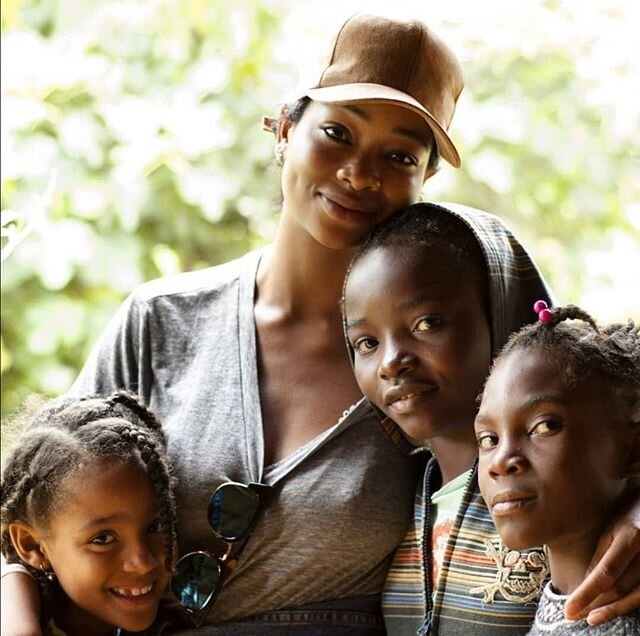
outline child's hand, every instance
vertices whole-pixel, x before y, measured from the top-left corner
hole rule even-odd
[[[589,624],[598,625],[618,616],[640,609],[640,498],[636,490],[636,499],[622,514],[618,515],[601,539],[589,567],[589,574],[582,583],[571,595],[565,606],[565,616],[571,620],[587,617]]]

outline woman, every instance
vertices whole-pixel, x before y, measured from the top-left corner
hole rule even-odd
[[[435,171],[438,153],[457,166],[459,157],[446,132],[463,85],[460,66],[449,48],[420,22],[399,22],[359,15],[347,21],[336,40],[332,56],[317,85],[271,124],[276,136],[276,156],[282,164],[282,213],[274,242],[267,248],[221,266],[143,285],[130,296],[108,328],[71,391],[110,391],[109,386],[134,389],[158,414],[166,429],[178,479],[180,552],[215,548],[215,539],[206,519],[207,503],[214,488],[224,481],[267,483],[272,490],[236,566],[212,606],[205,624],[227,622],[221,632],[203,626],[198,633],[234,633],[232,624],[257,615],[264,624],[237,625],[238,633],[268,633],[301,618],[308,624],[325,624],[329,634],[341,629],[353,635],[383,633],[378,602],[388,564],[410,518],[417,467],[393,432],[382,428],[356,386],[345,351],[338,303],[345,271],[353,249],[374,226],[399,208],[417,200],[424,183]],[[291,606],[298,611],[263,615]]]

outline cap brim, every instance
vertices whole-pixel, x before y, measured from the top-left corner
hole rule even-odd
[[[445,130],[433,115],[416,100],[408,94],[384,85],[368,83],[354,83],[306,90],[305,95],[316,101],[331,103],[363,102],[374,103],[392,103],[409,109],[423,117],[433,132],[440,155],[454,167],[460,167],[461,163],[459,154],[455,146]]]

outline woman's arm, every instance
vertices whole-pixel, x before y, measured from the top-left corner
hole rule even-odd
[[[22,572],[13,571],[3,575],[1,579],[1,590],[0,635],[5,636],[42,636],[40,621],[40,598],[38,586],[31,576]]]
[[[640,608],[640,491],[636,490],[634,500],[612,523],[601,539],[590,565],[588,575],[580,586],[573,592],[565,606],[565,614],[568,619],[574,620],[585,617],[591,625],[601,624],[617,616],[624,615]]]

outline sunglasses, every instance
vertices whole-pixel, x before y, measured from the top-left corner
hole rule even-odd
[[[253,482],[247,485],[228,481],[217,488],[210,499],[207,514],[208,521],[215,535],[227,544],[223,555],[217,556],[207,551],[198,551],[189,553],[180,558],[175,567],[170,584],[172,593],[190,618],[199,628],[211,609],[227,575],[235,564],[237,558],[247,541],[270,486]]]

